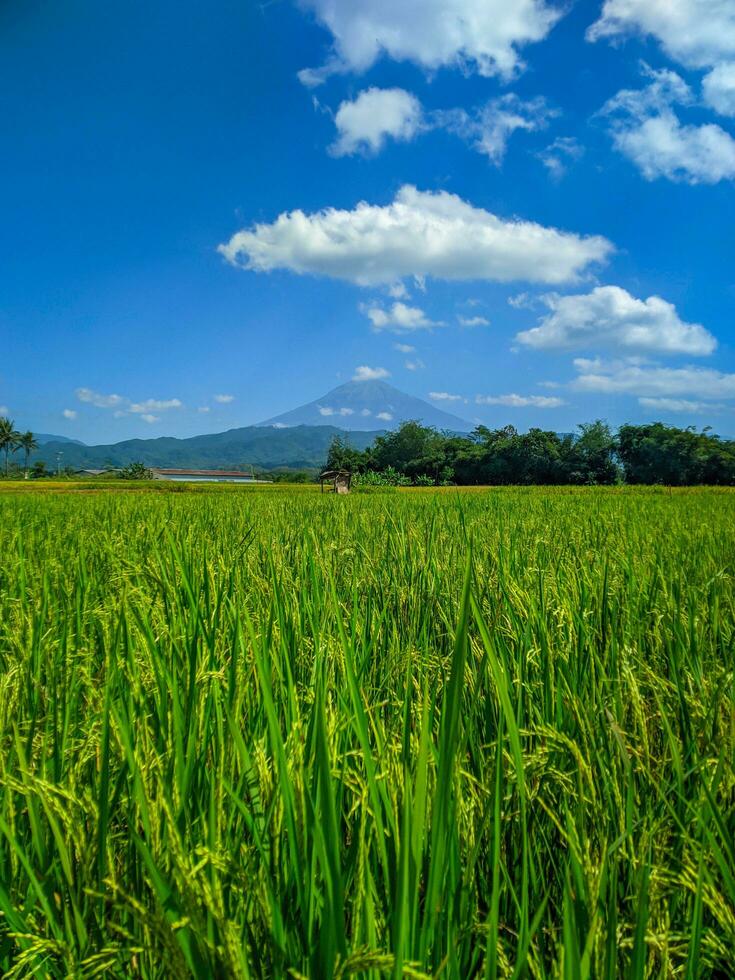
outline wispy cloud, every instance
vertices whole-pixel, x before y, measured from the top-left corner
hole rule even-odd
[[[231,394],[217,394],[213,396],[215,402],[221,404],[230,404],[235,400],[235,396]]]
[[[443,391],[439,392],[435,391],[431,391],[429,394],[429,398],[434,401],[452,402],[461,401],[463,400],[463,396]]]
[[[471,328],[482,326],[490,326],[490,320],[485,317],[481,316],[466,317],[459,315],[457,319],[460,325],[464,327]]]
[[[140,401],[133,401],[129,398],[118,394],[104,394],[85,387],[76,389],[75,393],[78,400],[83,403],[107,410],[113,410],[114,418],[122,418],[129,415],[137,416],[149,424],[161,420],[154,412],[183,408],[183,403],[178,398],[166,399],[156,399],[150,398]],[[66,418],[73,418],[68,413],[73,410],[65,410],[64,414]],[[77,417],[75,411],[73,417]]]
[[[566,403],[560,398],[556,397],[531,395],[527,396],[519,395],[515,393],[495,396],[485,395],[478,395],[475,400],[477,404],[484,405],[500,405],[515,408],[532,407],[545,409],[558,408]]]
[[[65,408],[62,413],[63,417],[68,420],[75,420],[78,414],[76,410],[68,409],[70,408]]]

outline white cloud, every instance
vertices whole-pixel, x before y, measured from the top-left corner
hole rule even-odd
[[[384,379],[390,377],[390,373],[385,368],[381,367],[358,366],[352,378],[353,381],[367,381]]]
[[[416,347],[408,344],[400,343],[395,343],[393,346],[395,350],[405,354],[413,353],[416,351]]]
[[[607,349],[649,351],[672,354],[681,353],[698,356],[710,355],[717,345],[715,338],[702,325],[686,323],[680,319],[673,305],[656,295],[641,301],[619,286],[598,286],[588,294],[561,296],[554,293],[542,298],[551,312],[541,318],[539,326],[518,333],[515,339],[525,345],[539,349],[585,349],[602,347]]]
[[[383,412],[377,413],[376,417],[381,420],[386,421],[390,421],[393,419],[393,415],[390,413],[385,411]]]
[[[395,299],[405,299],[409,298],[409,292],[404,283],[399,281],[399,282],[390,285],[387,291],[390,296]]]
[[[319,413],[323,416],[331,416],[335,415],[346,416],[350,416],[354,414],[354,410],[348,407],[335,408],[327,406],[319,406]]]
[[[382,89],[372,87],[362,92],[352,101],[343,101],[336,112],[335,121],[339,136],[329,150],[335,156],[351,155],[358,152],[379,153],[388,137],[405,142],[412,140],[422,127],[422,109],[419,100],[412,94],[400,88]]]
[[[9,416],[10,412],[10,411],[9,407],[4,405],[0,405],[0,416],[5,417]]]
[[[368,318],[371,322],[374,330],[390,329],[396,332],[424,329],[430,329],[434,327],[443,325],[441,321],[431,321],[420,308],[409,306],[399,301],[394,303],[388,310],[376,305],[361,304],[360,309]]]
[[[512,92],[490,100],[471,115],[461,108],[434,114],[436,122],[463,138],[478,152],[487,156],[497,167],[502,162],[510,136],[518,130],[533,131],[546,128],[550,119],[559,113],[550,108],[543,97],[524,100]]]
[[[555,180],[561,179],[566,172],[569,164],[581,158],[585,152],[583,147],[575,137],[558,137],[543,150],[539,152],[537,156]]]
[[[735,56],[735,5],[729,0],[605,0],[600,19],[587,30],[587,39],[593,41],[606,37],[611,38],[634,34],[654,36],[670,56],[688,67],[703,68]]]
[[[196,410],[200,413],[205,414],[210,412],[210,407],[208,406],[201,406]]]
[[[406,360],[404,365],[406,369],[413,372],[425,368],[425,363],[420,359],[417,358],[412,360]]]
[[[458,394],[454,394],[446,392],[439,392],[433,391],[429,393],[429,398],[435,401],[454,402],[463,400],[462,396]]]
[[[735,61],[721,63],[705,76],[702,82],[702,91],[704,102],[721,115],[728,116],[735,116]]]
[[[554,408],[562,406],[566,403],[561,399],[557,397],[529,395],[531,396],[523,396],[513,393],[498,396],[478,395],[475,400],[477,404],[484,405],[501,405],[506,407],[523,408],[521,407]]]
[[[465,317],[460,315],[456,318],[461,326],[471,328],[481,326],[490,326],[490,321],[486,318],[482,316]]]
[[[431,276],[447,280],[489,280],[503,282],[522,280],[552,284],[577,280],[591,263],[604,261],[614,249],[609,241],[602,236],[582,236],[518,219],[505,220],[446,191],[424,192],[408,185],[401,188],[392,204],[381,206],[362,202],[350,211],[330,208],[308,215],[302,211],[284,212],[272,224],[259,224],[237,233],[218,249],[230,263],[258,272],[286,269],[299,274],[324,275],[364,285],[392,284],[406,276]]]
[[[370,416],[372,413],[370,409],[366,408],[365,408],[360,411],[361,416],[366,417]]]
[[[68,420],[75,420],[77,417],[77,411],[71,409],[65,408],[62,413],[63,417]],[[2,414],[3,409],[0,409],[0,414]]]
[[[230,404],[235,400],[235,396],[231,394],[217,394],[213,396],[215,402],[221,404]]]
[[[716,370],[689,366],[681,368],[669,368],[653,365],[619,362],[608,364],[579,360],[574,363],[581,372],[572,385],[576,390],[605,394],[628,394],[653,397],[684,396],[693,396],[706,399],[735,398],[735,374],[726,374]]]
[[[99,393],[87,388],[78,388],[75,393],[78,400],[84,403],[88,403],[100,408],[115,408],[126,403],[128,400],[116,394],[107,395]]]
[[[676,73],[667,70],[655,71],[646,68],[645,73],[653,80],[646,88],[638,90],[622,90],[607,102],[600,113],[610,118],[611,135],[616,149],[633,161],[648,181],[661,177],[692,184],[715,183],[725,179],[735,179],[735,140],[724,130],[716,124],[694,125],[682,124],[672,107],[677,104],[690,107],[694,100],[690,88]]]
[[[274,422],[271,427],[275,428],[276,429],[282,429],[290,427],[285,423],[279,422],[278,422]]]
[[[301,0],[302,7],[313,11],[318,19],[333,35],[334,49],[325,66],[300,72],[298,77],[307,85],[321,84],[330,74],[342,71],[365,72],[382,55],[399,61],[410,60],[431,71],[443,67],[456,67],[485,76],[498,75],[509,77],[523,66],[516,48],[525,44],[542,40],[561,16],[561,11],[550,6],[543,0],[428,0]]]
[[[177,398],[165,400],[150,399],[137,403],[131,403],[128,407],[128,411],[134,414],[141,414],[150,413],[153,411],[164,411],[183,407],[182,402]]]
[[[700,402],[682,399],[642,397],[638,399],[640,405],[644,407],[669,412],[693,413],[697,414],[709,411],[717,411],[725,406],[717,403],[712,403]]]
[[[117,418],[123,418],[130,414],[137,415],[145,421],[150,423],[160,420],[152,413],[156,411],[164,411],[183,407],[182,402],[176,398],[163,400],[150,398],[139,402],[133,402],[129,398],[115,394],[106,395],[87,388],[78,388],[75,393],[77,398],[81,402],[105,409],[115,409],[113,416]]]

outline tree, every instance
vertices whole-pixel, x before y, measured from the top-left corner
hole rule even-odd
[[[153,479],[152,471],[146,467],[144,463],[139,461],[134,461],[125,466],[120,472],[120,478],[127,480],[149,480]]]
[[[28,467],[30,454],[38,448],[38,443],[35,438],[34,434],[30,430],[18,435],[17,442],[17,447],[23,449],[25,455],[24,466],[24,478],[28,480],[29,472]]]
[[[343,469],[353,473],[359,471],[364,465],[364,458],[363,453],[351,446],[346,438],[339,435],[335,435],[330,445],[325,468],[329,470]]]
[[[18,440],[20,435],[15,429],[14,422],[8,418],[0,417],[0,451],[4,452],[5,456],[5,476],[8,477],[9,455],[10,451],[15,452],[18,447]]]

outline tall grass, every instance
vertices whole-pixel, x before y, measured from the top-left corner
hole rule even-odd
[[[239,494],[6,494],[0,500],[0,967],[3,977],[452,977],[616,978],[730,976],[735,946],[735,566],[735,497],[732,493],[530,490],[325,496],[249,489]]]

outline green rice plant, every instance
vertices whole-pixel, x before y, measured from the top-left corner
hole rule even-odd
[[[463,978],[721,977],[731,975],[735,935],[735,498],[731,491],[612,488],[396,489],[339,497],[304,487],[77,489],[70,484],[0,494],[0,972],[4,977]]]

